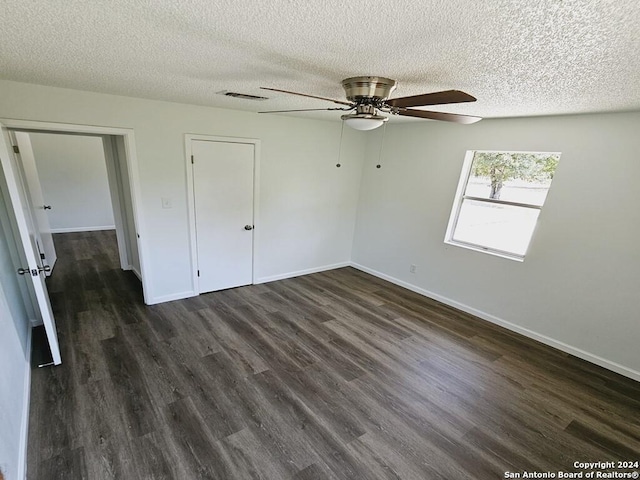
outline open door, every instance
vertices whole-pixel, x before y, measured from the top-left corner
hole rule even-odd
[[[15,274],[28,276],[34,292],[37,305],[35,305],[43,321],[52,357],[55,365],[61,364],[61,358],[56,327],[45,283],[44,271],[50,267],[42,262],[36,239],[37,233],[32,217],[26,192],[19,171],[19,167],[13,154],[9,147],[9,131],[2,125],[0,139],[0,159],[6,182],[8,196],[11,201],[11,207],[15,217],[19,238],[27,263],[15,273]]]
[[[53,240],[48,216],[46,211],[53,207],[50,205],[46,205],[37,169],[36,162],[30,138],[28,133],[15,131],[10,133],[13,137],[18,148],[18,152],[15,153],[20,161],[17,165],[22,167],[22,171],[26,185],[26,189],[30,197],[31,206],[34,223],[36,228],[38,244],[41,257],[43,256],[44,263],[50,267],[49,271],[45,272],[48,277],[54,267],[57,257]]]

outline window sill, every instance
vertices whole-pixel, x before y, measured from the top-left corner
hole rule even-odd
[[[445,244],[451,245],[486,254],[502,258],[519,262],[524,262],[524,256],[509,253],[495,250],[489,248],[452,240],[445,240]]]

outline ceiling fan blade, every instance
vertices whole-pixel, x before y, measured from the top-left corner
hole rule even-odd
[[[434,120],[446,121],[463,124],[471,124],[482,120],[482,117],[473,116],[439,112],[428,111],[420,110],[402,109],[397,112],[398,115],[429,119]]]
[[[273,88],[264,87],[260,87],[261,89],[284,93],[305,97],[318,99],[327,101],[342,105],[351,106],[353,105],[353,103],[344,101],[337,100],[329,98],[311,95]]]
[[[354,109],[352,108],[324,108],[320,109],[298,109],[288,110],[266,111],[261,111],[257,113],[276,113],[297,112],[318,111],[337,111],[335,110],[344,111],[348,111]]]
[[[404,108],[405,107],[410,107],[436,105],[453,103],[472,102],[476,101],[476,98],[464,92],[457,90],[450,90],[446,91],[436,92],[426,94],[389,99],[385,103],[391,106]]]

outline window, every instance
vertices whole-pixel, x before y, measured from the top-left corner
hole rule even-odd
[[[523,261],[533,234],[540,211],[544,203],[560,158],[560,153],[546,152],[524,152],[468,151],[465,160],[445,239],[447,243]]]

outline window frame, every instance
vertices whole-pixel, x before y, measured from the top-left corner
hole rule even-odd
[[[534,209],[540,212],[546,201],[546,197],[542,205],[538,205],[465,195],[468,183],[470,179],[473,162],[476,153],[500,153],[523,154],[554,154],[561,155],[561,152],[549,151],[544,152],[538,151],[491,150],[467,150],[465,156],[448,223],[444,241],[445,244],[456,246],[516,261],[523,262],[528,252],[537,229],[538,218],[525,252],[522,255],[494,248],[459,240],[454,240],[454,236],[464,201],[464,200],[477,201],[492,204],[512,206],[517,207]]]

